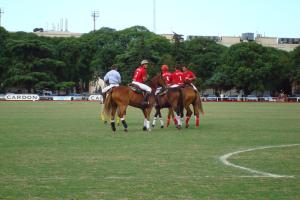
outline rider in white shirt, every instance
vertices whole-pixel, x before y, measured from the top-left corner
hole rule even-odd
[[[117,70],[117,66],[112,64],[111,69],[109,72],[108,71],[104,77],[104,82],[107,83],[108,83],[108,85],[102,89],[102,92],[104,99],[106,95],[106,92],[110,90],[111,88],[119,86],[119,85],[121,82],[121,78],[120,74]]]

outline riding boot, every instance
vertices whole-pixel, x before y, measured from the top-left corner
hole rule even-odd
[[[143,101],[142,106],[147,107],[149,104],[148,97],[149,97],[151,93],[147,92],[146,93],[144,96],[144,97]]]

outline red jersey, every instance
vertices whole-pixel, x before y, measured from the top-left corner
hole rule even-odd
[[[181,85],[183,84],[185,79],[184,78],[183,72],[179,71],[181,70],[176,70],[176,71],[172,73],[172,83],[175,84]]]
[[[142,83],[147,79],[147,73],[146,68],[143,67],[143,66],[139,66],[141,67],[138,67],[135,71],[133,78],[133,82],[134,81]]]
[[[171,73],[167,71],[165,72],[163,72],[162,75],[164,78],[167,85],[168,86],[172,84],[172,73]]]
[[[188,70],[184,72],[183,73],[184,77],[186,82],[191,83],[196,77],[194,73],[192,71]]]

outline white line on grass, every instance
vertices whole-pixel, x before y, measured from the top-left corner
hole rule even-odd
[[[256,170],[234,164],[228,161],[227,159],[233,155],[235,155],[241,153],[247,152],[264,149],[273,148],[278,148],[294,146],[300,145],[300,144],[289,144],[287,145],[269,146],[260,147],[243,150],[232,152],[219,157],[223,164],[237,168],[256,174],[257,174],[261,175],[257,177],[259,177],[263,176],[263,177],[282,178],[294,178],[294,176],[282,175],[275,174],[261,171]],[[256,175],[255,175],[253,176],[258,176]]]

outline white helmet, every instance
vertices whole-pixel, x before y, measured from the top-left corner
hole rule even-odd
[[[142,60],[141,63],[141,65],[145,64],[149,64],[150,63],[146,60]]]

